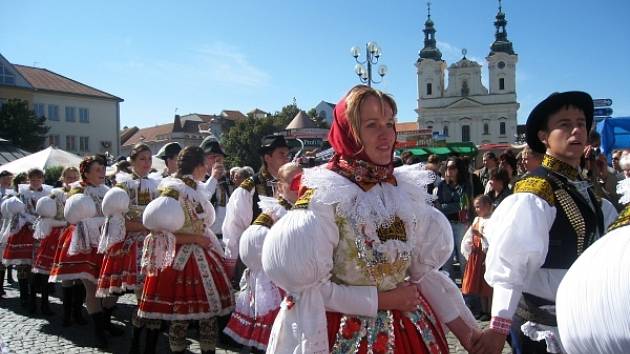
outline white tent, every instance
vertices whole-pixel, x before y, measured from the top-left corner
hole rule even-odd
[[[49,167],[58,166],[64,166],[62,167],[73,166],[78,167],[82,160],[79,156],[51,146],[40,151],[10,162],[0,166],[0,170],[7,170],[15,174],[22,172],[25,172],[32,168],[38,168],[44,170]]]

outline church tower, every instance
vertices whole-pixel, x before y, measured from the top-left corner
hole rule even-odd
[[[418,108],[417,112],[419,113],[422,99],[439,98],[444,96],[444,72],[446,67],[445,63],[442,59],[442,54],[436,45],[434,21],[431,20],[430,3],[427,3],[428,13],[425,23],[424,34],[424,47],[420,50],[416,65],[417,69],[418,89]]]
[[[489,77],[489,88],[490,94],[497,94],[516,93],[515,75],[516,71],[516,65],[518,57],[514,51],[512,44],[507,37],[506,27],[507,23],[504,11],[502,11],[501,0],[499,0],[499,7],[494,24],[496,28],[495,39],[491,46],[491,50],[487,58]]]

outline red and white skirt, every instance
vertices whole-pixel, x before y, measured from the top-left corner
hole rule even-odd
[[[368,318],[329,312],[327,314],[328,336],[331,353],[357,353],[364,354],[369,353],[422,354],[445,354],[449,352],[447,341],[441,326],[427,302],[422,297],[422,303],[417,311],[404,313],[398,310],[390,311],[378,311],[376,320]]]
[[[263,351],[267,348],[273,324],[280,309],[280,305],[285,294],[283,290],[277,287],[266,275],[262,270],[257,272],[248,270],[245,276],[247,284],[237,295],[235,310],[223,332],[238,343],[249,347],[253,347]]]
[[[87,280],[96,284],[100,270],[102,261],[102,255],[97,253],[97,247],[92,247],[89,253],[82,253],[75,255],[69,255],[68,253],[70,246],[73,232],[76,227],[75,225],[69,225],[62,233],[60,237],[53,264],[50,273],[49,282],[80,279],[81,280]]]
[[[171,265],[153,275],[147,275],[144,284],[143,293],[138,310],[138,317],[151,319],[174,320],[197,320],[226,315],[232,310],[234,303],[230,282],[224,270],[222,263],[222,256],[214,250],[206,250],[194,244],[181,244],[177,246],[175,259]]]
[[[65,227],[53,227],[50,234],[40,241],[40,245],[37,249],[32,269],[32,273],[50,274],[54,260],[55,255],[62,232]]]
[[[140,263],[144,238],[147,236],[143,233],[127,233],[123,241],[111,246],[104,255],[101,270],[99,275],[97,288],[96,297],[104,297],[121,294],[127,291],[132,291],[138,288],[142,288],[144,279],[140,271]]]
[[[31,224],[26,224],[17,233],[9,237],[3,253],[3,263],[6,265],[31,265],[33,262],[35,238],[34,240],[33,236],[34,231],[31,228]]]

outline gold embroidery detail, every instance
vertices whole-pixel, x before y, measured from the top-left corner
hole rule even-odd
[[[151,200],[151,196],[149,190],[145,190],[147,191],[138,191],[138,205],[148,205]]]
[[[566,215],[577,236],[577,254],[578,256],[585,250],[585,239],[586,233],[585,220],[573,198],[569,195],[567,191],[563,189],[558,189],[555,193],[558,203],[565,212]]]
[[[264,213],[261,213],[255,220],[252,225],[259,225],[264,226],[268,228],[272,227],[274,223],[274,220],[268,215]]]
[[[576,180],[578,177],[578,173],[577,169],[562,161],[554,157],[548,155],[544,155],[541,165],[549,170],[560,174],[572,180]]]
[[[609,226],[608,231],[611,231],[618,228],[625,226],[630,225],[630,204],[628,204],[622,211],[618,216],[616,220]]]
[[[198,189],[197,188],[197,182],[191,178],[189,177],[182,177],[181,179],[186,185],[194,190]]]
[[[514,193],[531,193],[547,201],[551,207],[555,205],[555,199],[552,187],[550,183],[547,179],[540,177],[532,176],[528,176],[517,182],[514,188]]]
[[[240,187],[248,191],[251,191],[255,186],[255,184],[252,178],[248,178],[241,183],[239,187]]]
[[[382,242],[393,239],[394,240],[405,241],[407,240],[405,226],[403,221],[397,216],[396,216],[390,225],[385,227],[382,226],[377,229],[377,233],[379,238]]]
[[[294,206],[295,209],[308,209],[310,203],[315,191],[315,189],[309,189],[311,188],[304,190],[304,192],[296,202]]]
[[[68,196],[72,196],[77,194],[81,194],[84,193],[84,188],[82,187],[73,187],[68,194]]]
[[[162,189],[160,195],[161,196],[163,196],[173,198],[173,199],[178,200],[179,198],[179,191],[173,188],[169,187]]]
[[[289,210],[293,207],[292,206],[288,201],[281,197],[280,197],[276,200],[278,200],[279,204],[287,210]]]

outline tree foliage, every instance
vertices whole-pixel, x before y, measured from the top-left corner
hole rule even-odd
[[[0,137],[9,140],[16,146],[28,151],[34,152],[40,150],[43,146],[48,132],[50,128],[46,126],[44,117],[37,117],[35,113],[29,109],[27,101],[16,99],[9,99],[7,103],[3,104],[0,110]]]
[[[255,119],[251,117],[247,119],[238,122],[223,135],[222,140],[222,145],[226,154],[226,163],[228,167],[239,166],[250,166],[256,170],[260,168],[262,162],[258,151],[262,137],[283,131],[285,128],[300,110],[294,101],[293,103],[265,118]]]

